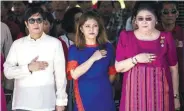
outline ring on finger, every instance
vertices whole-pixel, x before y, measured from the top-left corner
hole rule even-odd
[[[149,61],[150,62],[152,62],[150,58]]]
[[[152,57],[152,55],[149,55],[149,59],[153,58]]]

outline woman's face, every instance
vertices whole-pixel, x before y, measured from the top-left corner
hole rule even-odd
[[[49,21],[47,20],[44,21],[43,29],[46,34],[49,34],[51,27],[51,25]]]
[[[155,27],[156,21],[157,21],[154,14],[147,10],[142,10],[140,11],[139,11],[135,19],[135,23],[136,23],[139,29],[140,30],[145,31],[149,31],[154,29]]]
[[[82,14],[81,12],[77,13],[76,13],[74,17],[75,25],[75,27],[79,19]]]
[[[80,29],[83,34],[85,37],[85,39],[96,39],[97,36],[99,32],[99,26],[97,21],[93,19],[89,19],[83,24],[85,25],[82,25]]]

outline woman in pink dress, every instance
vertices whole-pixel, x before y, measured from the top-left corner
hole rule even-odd
[[[6,98],[5,98],[4,91],[2,87],[2,84],[1,84],[1,89],[0,90],[1,90],[1,111],[7,111],[7,107],[6,107]],[[3,55],[1,54],[1,82],[3,78],[3,63],[4,63],[4,58]],[[1,83],[2,83],[2,82]]]
[[[157,18],[155,10],[151,6],[151,4],[141,4],[136,10],[134,14],[135,22],[138,27],[135,31],[122,31],[120,35],[116,53],[116,61],[115,66],[117,71],[124,74],[123,78],[122,89],[121,101],[120,106],[120,111],[173,111],[180,107],[178,85],[178,66],[176,54],[176,50],[174,42],[171,33],[167,32],[161,32],[155,29],[155,24],[157,24]]]

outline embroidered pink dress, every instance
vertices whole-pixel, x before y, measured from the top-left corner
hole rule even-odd
[[[155,40],[149,41],[145,41],[137,39],[132,31],[128,32],[123,31],[120,35],[119,41],[117,46],[116,57],[116,61],[121,61],[128,58],[135,56],[136,54],[143,53],[153,53],[157,56],[156,60],[151,63],[142,64],[138,64],[128,71],[124,73],[122,86],[122,90],[120,107],[120,111],[174,111],[174,103],[173,92],[172,79],[170,71],[169,66],[173,66],[177,64],[176,50],[175,46],[174,41],[172,38],[171,33],[167,32],[161,32],[159,37]]]

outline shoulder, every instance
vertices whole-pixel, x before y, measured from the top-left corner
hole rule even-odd
[[[11,46],[12,47],[18,47],[23,45],[24,44],[24,40],[25,40],[27,36],[17,39],[14,41],[13,42]]]
[[[7,27],[8,27],[5,23],[1,22],[1,27],[4,27],[2,28]]]
[[[106,46],[108,49],[114,49],[114,47],[112,43],[108,42],[107,41]]]
[[[133,34],[133,31],[129,31],[123,30],[120,32],[120,37],[130,36],[129,35],[129,34]]]
[[[183,31],[184,30],[181,26],[177,25],[176,25],[174,30],[177,32],[178,31]]]
[[[74,45],[72,45],[69,47],[69,51],[77,51],[77,49],[76,45],[72,44]]]
[[[166,39],[167,39],[172,37],[172,32],[168,31],[163,31],[159,32],[162,34],[160,34],[162,38],[162,36],[166,37]]]
[[[169,45],[171,41],[172,43],[174,40],[172,34],[172,32],[166,31],[162,31],[161,34],[161,39],[166,39],[166,40]]]
[[[67,37],[64,33],[64,35],[59,36],[59,39],[61,39],[65,41],[69,39]]]
[[[1,30],[4,29],[5,30],[9,30],[9,28],[5,23],[1,22]]]
[[[24,36],[20,38],[15,40],[13,43],[15,44],[19,44],[23,42],[24,40],[28,38],[28,36]]]
[[[51,43],[61,44],[59,43],[61,43],[60,40],[56,38],[49,35],[45,35],[45,39]]]
[[[119,40],[124,42],[125,41],[130,40],[128,39],[132,37],[134,32],[132,31],[128,31],[122,30],[124,31],[121,31],[119,38]]]

